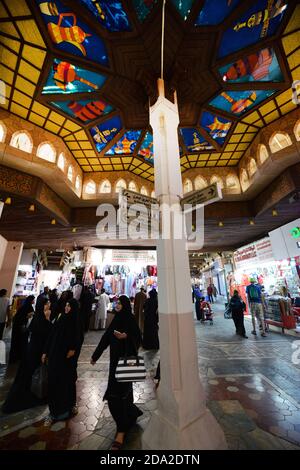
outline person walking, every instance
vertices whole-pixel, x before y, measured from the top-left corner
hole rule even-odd
[[[102,288],[97,307],[96,312],[95,325],[95,329],[97,329],[104,330],[106,326],[107,315],[107,311],[110,301],[109,297],[104,288]]]
[[[252,318],[253,329],[251,333],[254,335],[257,335],[256,330],[256,318],[260,326],[261,324],[261,336],[266,338],[264,315],[262,301],[261,287],[256,282],[254,278],[250,278],[250,284],[246,288],[246,292],[248,300]]]
[[[212,294],[215,300],[216,301],[217,301],[218,291],[215,285],[213,283],[212,286],[213,292]]]
[[[110,325],[102,337],[91,358],[91,364],[94,365],[108,346],[110,347],[110,358],[108,384],[103,399],[108,401],[108,407],[117,427],[115,439],[110,450],[120,450],[123,444],[126,433],[135,422],[138,417],[142,415],[142,412],[134,403],[132,382],[118,382],[115,377],[115,374],[119,358],[126,356],[136,355],[141,342],[141,334],[136,320],[134,316],[131,312],[130,300],[127,296],[122,295],[117,302],[115,309],[116,311],[115,316]]]
[[[149,298],[145,301],[144,308],[144,327],[142,345],[145,350],[159,350],[158,323],[159,319],[158,314],[158,295],[156,289],[152,289],[149,293]]]
[[[46,363],[48,367],[48,391],[49,415],[46,419],[45,424],[50,425],[55,421],[66,420],[77,413],[76,398],[77,362],[81,344],[81,335],[78,310],[78,303],[74,298],[66,303],[64,312],[59,316],[55,322],[53,331],[47,342],[41,359],[42,363]]]
[[[214,302],[213,297],[213,286],[210,284],[207,288],[207,294],[209,302],[212,303]]]
[[[9,320],[9,311],[10,311],[9,307],[10,303],[10,299],[6,296],[7,294],[7,290],[5,289],[1,289],[0,292],[0,340],[2,340],[3,334],[4,329],[6,324]]]
[[[53,326],[50,320],[51,313],[49,300],[44,299],[43,313],[35,314],[28,328],[29,340],[23,355],[14,381],[10,389],[2,408],[3,413],[13,413],[42,404],[45,400],[41,400],[32,394],[31,389],[31,383],[33,374],[36,369],[41,363],[41,357],[46,343],[51,333]]]
[[[85,286],[83,289],[80,300],[80,318],[82,326],[83,331],[84,333],[88,332],[90,320],[92,313],[92,308],[95,298],[94,294],[93,293],[89,287]]]
[[[195,286],[194,293],[195,301],[195,305],[196,317],[198,321],[201,321],[202,319],[201,305],[202,299],[202,293],[199,287],[200,286]]]
[[[248,338],[244,325],[244,312],[246,309],[246,305],[241,298],[238,291],[234,290],[233,296],[231,298],[229,304],[229,308],[232,314],[232,318],[234,322],[236,330],[236,334],[237,334],[245,338]]]
[[[28,341],[28,332],[27,328],[29,320],[34,316],[34,310],[33,306],[35,299],[34,295],[29,295],[25,300],[22,306],[18,310],[13,318],[12,325],[13,323],[12,330],[11,345],[9,357],[9,364],[19,361],[22,357]]]
[[[43,292],[38,296],[36,300],[35,311],[38,315],[39,313],[43,314],[43,311],[44,303],[46,299],[49,300],[49,287],[45,286],[47,287],[44,287]]]
[[[144,328],[144,319],[143,310],[144,304],[147,298],[144,287],[141,287],[140,292],[137,293],[135,297],[134,306],[134,313],[136,320],[141,332],[143,332]]]

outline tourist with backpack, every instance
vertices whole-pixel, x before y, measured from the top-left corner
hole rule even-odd
[[[264,314],[263,307],[263,302],[261,290],[261,286],[257,284],[254,278],[250,278],[250,285],[247,286],[246,291],[247,295],[252,318],[253,329],[251,333],[256,336],[257,335],[256,330],[256,323],[255,319],[257,319],[258,323],[262,327],[261,332],[261,337],[266,337],[265,328]]]
[[[249,338],[248,337],[245,330],[244,323],[244,311],[246,310],[246,306],[244,302],[239,295],[238,291],[234,289],[234,293],[229,303],[229,309],[230,309],[235,326],[236,330],[236,334],[237,334],[245,338]]]

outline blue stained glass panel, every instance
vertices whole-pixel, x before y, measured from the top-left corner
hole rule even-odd
[[[134,130],[130,130],[125,133],[120,140],[109,149],[106,153],[106,155],[123,154],[132,154],[137,144],[138,139],[139,139],[141,134],[141,130],[136,131]]]
[[[219,70],[224,82],[233,83],[241,83],[257,81],[266,81],[279,82],[284,80],[275,52],[272,48],[266,48],[244,57],[219,69]]]
[[[108,65],[108,56],[105,44],[90,28],[75,15],[69,7],[63,5],[61,1],[57,0],[50,2],[46,2],[43,0],[36,0],[41,11],[43,20],[47,27],[49,36],[54,44],[58,49],[71,54],[87,58],[103,65]]]
[[[138,152],[138,155],[143,157],[146,161],[152,164],[153,164],[153,137],[151,133],[147,131],[142,143]]]
[[[234,115],[239,116],[250,110],[252,108],[266,99],[273,95],[278,90],[256,90],[254,91],[229,91],[223,92],[215,98],[209,103],[210,105]]]
[[[203,136],[199,133],[197,129],[189,128],[180,128],[180,132],[183,138],[186,147],[189,152],[197,152],[205,150],[211,150],[215,148],[211,145],[211,144],[207,142]]]
[[[147,17],[157,2],[157,0],[133,0],[134,7],[136,11],[136,13],[140,22],[143,22]]]
[[[219,57],[223,57],[266,38],[275,34],[282,20],[288,4],[287,0],[259,0],[247,10],[248,11],[239,18],[233,25],[233,26],[225,31],[222,37],[221,43],[218,54]]]
[[[122,126],[121,120],[119,116],[115,116],[89,130],[91,134],[98,152],[101,152],[106,146],[117,134],[121,130]]]
[[[102,25],[108,30],[112,32],[125,31],[131,31],[131,26],[126,12],[124,9],[121,1],[111,0],[80,0],[80,3],[86,6],[93,14]]]
[[[86,124],[98,118],[111,112],[114,108],[101,100],[95,99],[94,101],[86,100],[72,101],[56,102],[52,102],[52,104],[69,115],[81,122]]]
[[[195,22],[195,26],[212,25],[217,25],[221,23],[233,10],[240,2],[242,0],[206,0],[204,5],[197,18]]]
[[[105,76],[88,70],[60,59],[54,59],[53,64],[48,76],[47,81],[43,88],[42,94],[66,94],[86,92],[90,92],[98,90],[102,87],[106,80]]]
[[[222,146],[225,141],[232,124],[232,122],[211,113],[207,112],[203,112],[201,118],[200,124],[206,132],[210,134],[210,135],[218,144]]]
[[[194,0],[172,0],[172,2],[184,20],[186,20],[190,12]]]

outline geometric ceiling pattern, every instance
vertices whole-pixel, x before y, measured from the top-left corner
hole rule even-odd
[[[84,172],[128,170],[150,181],[154,180],[154,167],[153,141],[148,115],[148,103],[156,99],[156,80],[159,76],[160,64],[160,38],[161,0],[80,0],[76,1],[60,0],[49,2],[42,0],[0,0],[0,78],[6,84],[6,94],[1,100],[1,107],[61,137]],[[180,116],[179,141],[182,172],[190,168],[236,166],[260,129],[296,108],[291,99],[291,83],[300,79],[300,6],[297,1],[277,0],[257,0],[244,2],[237,0],[212,1],[170,0],[166,6],[165,67],[166,90],[177,89]]]

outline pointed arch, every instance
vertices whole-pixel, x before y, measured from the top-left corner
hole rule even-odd
[[[183,184],[183,193],[185,194],[190,192],[193,191],[193,185],[191,180],[187,178],[187,180],[186,178]]]
[[[111,184],[109,180],[105,180],[101,183],[100,188],[100,193],[104,194],[111,193]]]
[[[146,187],[142,186],[140,192],[142,195],[148,196],[148,191]]]
[[[65,160],[64,153],[60,153],[58,158],[57,163],[58,168],[62,171],[64,171],[65,167]]]
[[[67,176],[69,180],[69,181],[73,182],[74,172],[73,167],[71,164],[68,168]]]
[[[31,154],[33,148],[33,144],[31,136],[27,131],[18,131],[13,134],[10,144],[13,147]]]
[[[224,187],[224,183],[221,177],[217,176],[218,175],[213,175],[210,180],[210,184],[213,184],[218,183],[220,186],[222,190]]]
[[[77,174],[75,181],[75,188],[76,190],[80,190],[81,186],[81,177],[78,175]]]
[[[93,180],[89,180],[85,185],[85,187],[84,192],[91,195],[96,194],[96,184]]]
[[[257,169],[257,165],[255,160],[253,157],[249,160],[247,168],[248,170],[248,174],[250,178],[256,173]]]
[[[260,144],[258,147],[257,152],[257,159],[260,165],[262,165],[269,157],[269,153],[266,146],[264,144]]]
[[[52,163],[55,163],[56,159],[56,151],[52,144],[48,142],[42,142],[38,147],[37,152],[37,156],[42,159]]]
[[[152,198],[156,198],[155,191],[154,190],[151,192],[151,196]]]
[[[0,123],[0,143],[4,142],[6,137],[6,131],[7,133],[6,127],[1,121]]]
[[[229,174],[231,175],[227,175],[226,180],[226,187],[230,189],[239,189],[240,183],[239,185],[239,180],[237,176],[233,174]]]
[[[195,178],[194,182],[194,186],[195,190],[200,190],[205,188],[206,186],[207,188],[207,182],[204,178],[199,175]]]
[[[241,186],[244,192],[245,189],[246,190],[249,185],[249,179],[247,171],[243,167],[240,172],[240,180]]]
[[[131,191],[138,192],[138,189],[136,183],[134,181],[130,181],[129,186],[128,184],[128,189]]]
[[[116,184],[115,191],[117,193],[119,192],[121,188],[126,189],[127,189],[127,185],[125,180],[124,179],[120,179]]]
[[[294,133],[297,141],[300,141],[300,120],[298,120],[294,128]],[[0,140],[1,142],[1,138]]]
[[[275,153],[293,144],[290,137],[288,133],[284,132],[277,132],[270,138],[269,145],[272,153]]]

